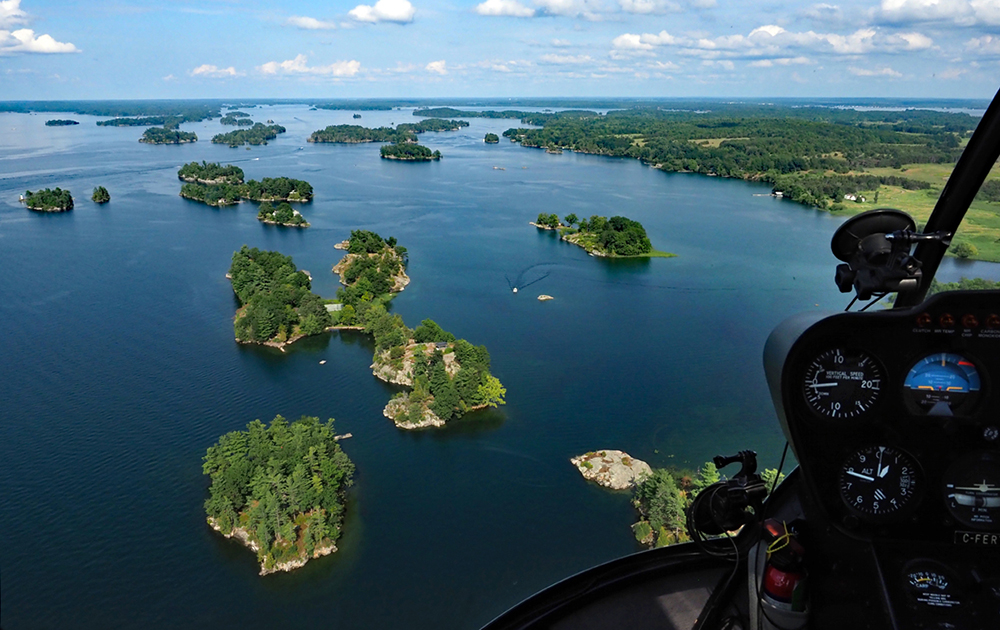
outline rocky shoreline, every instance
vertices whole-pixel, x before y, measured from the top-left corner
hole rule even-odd
[[[305,565],[309,560],[328,555],[337,551],[336,545],[331,543],[330,545],[322,545],[315,548],[312,556],[301,557],[293,560],[275,564],[272,568],[268,569],[262,561],[261,565],[260,576],[281,572],[289,572]],[[251,539],[247,530],[237,527],[228,533],[223,532],[221,527],[209,516],[206,521],[210,527],[228,539],[234,538],[255,553],[259,552],[259,547],[256,542]]]
[[[643,479],[652,474],[652,469],[646,462],[630,457],[626,452],[615,450],[603,450],[585,453],[569,460],[587,480],[613,490],[627,490],[632,488]]]

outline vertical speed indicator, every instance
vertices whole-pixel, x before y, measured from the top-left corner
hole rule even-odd
[[[808,364],[803,379],[803,393],[806,403],[815,412],[830,419],[851,419],[860,417],[872,409],[879,400],[883,382],[882,370],[877,361],[869,354],[844,348],[833,348],[822,353]]]

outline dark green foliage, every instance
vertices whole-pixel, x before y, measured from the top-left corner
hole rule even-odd
[[[650,524],[655,532],[663,528],[679,534],[685,530],[685,508],[687,503],[672,474],[667,469],[655,469],[652,474],[636,485],[633,500],[635,506]]]
[[[111,198],[109,193],[107,189],[103,186],[99,186],[94,188],[92,196],[92,201],[96,203],[101,204],[109,202]]]
[[[77,125],[80,123],[78,121],[66,119],[54,119],[46,121],[45,126],[68,126]]]
[[[178,117],[168,116],[154,116],[150,117],[121,117],[97,122],[97,126],[108,126],[123,127],[142,126],[147,127],[159,125],[167,129],[176,129],[182,121]]]
[[[241,197],[254,201],[260,201],[264,200],[273,201],[281,200],[309,202],[313,195],[313,188],[308,182],[285,177],[271,178],[264,177],[260,182],[253,180],[248,181],[242,188]]]
[[[189,199],[202,202],[208,205],[215,206],[235,205],[239,203],[241,198],[241,186],[237,186],[226,184],[210,185],[210,186],[194,183],[186,183],[181,187],[180,196]]]
[[[399,132],[391,127],[367,128],[360,125],[344,125],[331,125],[322,130],[314,131],[308,139],[309,142],[320,143],[353,143],[406,141],[411,134]]]
[[[529,114],[528,112],[517,111],[513,110],[499,111],[470,111],[460,110],[448,107],[437,107],[435,108],[428,108],[418,109],[413,112],[413,116],[425,117],[448,118],[489,118],[496,119],[509,118],[520,119]]]
[[[492,133],[487,133],[484,138],[484,142],[488,144],[492,144],[499,143],[499,135]]]
[[[255,123],[249,118],[250,115],[244,112],[236,111],[232,111],[227,113],[220,119],[220,123],[224,125],[239,126],[251,126]]]
[[[574,213],[570,213],[564,219],[567,225],[571,227],[575,224],[579,222],[579,217]]]
[[[959,282],[943,283],[932,279],[932,283],[928,291],[928,295],[933,295],[937,293],[945,291],[966,290],[1000,290],[1000,281],[995,281],[979,278],[974,278],[970,279],[962,278]]]
[[[187,181],[196,181],[202,183],[226,183],[236,185],[244,182],[244,173],[242,169],[233,165],[222,166],[218,163],[209,163],[203,160],[202,163],[195,162],[187,163],[178,170],[178,178]]]
[[[258,420],[248,423],[245,431],[234,431],[222,436],[204,457],[203,472],[212,479],[205,505],[206,514],[224,534],[229,534],[237,527],[244,529],[258,547],[258,559],[268,570],[277,563],[299,558],[308,558],[318,545],[331,545],[339,537],[344,514],[344,492],[351,484],[355,467],[334,439],[333,419],[321,424],[318,418],[305,416],[290,424],[279,415],[267,426]]]
[[[404,143],[381,146],[380,156],[385,159],[392,159],[408,161],[428,161],[441,159],[442,155],[438,150],[432,151],[428,148],[418,144]]]
[[[620,256],[634,256],[652,252],[652,247],[644,228],[640,223],[621,216],[615,216],[610,218],[604,228],[599,234],[599,246],[608,253]]]
[[[365,230],[352,230],[349,241],[348,252],[354,254],[361,254],[365,253],[370,254],[377,253],[383,250],[387,243],[379,234]],[[390,237],[394,242],[394,238]]]
[[[437,342],[454,342],[455,338],[453,334],[442,329],[437,323],[430,319],[424,319],[421,323],[413,332],[413,340],[418,343]]]
[[[264,202],[260,205],[257,217],[260,221],[277,223],[282,225],[307,227],[310,225],[299,212],[295,210],[286,202],[282,202],[276,207],[271,206],[269,202]]]
[[[964,259],[977,256],[978,254],[978,248],[974,245],[967,242],[956,242],[950,247],[949,251],[957,257]]]
[[[930,183],[897,176],[851,175],[835,175],[815,173],[803,174],[775,175],[769,174],[761,179],[773,183],[773,191],[782,191],[784,196],[798,202],[817,207],[826,207],[829,202],[841,203],[847,194],[856,194],[862,191],[876,191],[881,185],[896,186],[909,190],[922,190],[931,188]]]
[[[254,145],[266,145],[268,140],[272,140],[276,138],[278,134],[285,133],[286,129],[280,125],[265,125],[258,122],[251,127],[244,129],[235,130],[227,133],[215,135],[212,139],[212,143],[219,144],[226,144],[232,147],[237,147],[245,144]]]
[[[197,135],[193,133],[181,131],[164,127],[152,127],[145,130],[138,142],[150,144],[180,144],[193,142],[197,141]]]
[[[536,225],[554,228],[559,227],[560,223],[557,215],[553,213],[549,214],[544,213],[540,213],[535,221]]]
[[[418,134],[430,131],[431,132],[456,131],[464,127],[468,127],[470,123],[462,120],[449,120],[438,118],[431,118],[415,123],[404,123],[397,125],[397,132],[406,133],[410,132]]]
[[[1000,179],[987,181],[983,184],[978,193],[976,199],[989,202],[1000,202]]]
[[[244,247],[234,253],[229,273],[234,291],[243,307],[237,314],[234,325],[237,340],[244,341],[264,342],[274,340],[282,342],[298,334],[309,335],[321,332],[333,324],[332,319],[320,297],[310,291],[311,284],[307,275],[296,268],[291,258],[276,252]]]
[[[44,189],[33,193],[29,190],[25,192],[25,203],[29,209],[41,211],[58,211],[71,210],[74,206],[74,202],[70,191],[58,187],[54,189]]]
[[[242,184],[234,183],[219,183],[213,184],[187,183],[182,186],[180,196],[215,206],[237,204],[242,198],[254,201],[290,201],[307,202],[312,200],[313,188],[308,182],[285,177],[277,178],[264,178],[259,182],[254,179]],[[179,176],[183,180],[182,172],[199,179],[208,179],[208,175],[216,175],[215,179],[221,179],[233,182],[237,177],[242,178],[242,170],[232,166],[216,168],[219,164],[207,164],[208,169],[193,162],[180,169]]]

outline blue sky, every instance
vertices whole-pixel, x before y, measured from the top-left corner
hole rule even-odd
[[[221,0],[0,0],[0,99],[196,98],[536,96],[928,97],[990,98],[1000,86],[1000,0],[855,0],[814,3],[777,0],[368,0],[364,2]]]

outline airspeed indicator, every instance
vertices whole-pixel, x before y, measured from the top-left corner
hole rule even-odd
[[[877,361],[867,353],[850,351],[844,348],[834,348],[821,353],[807,366],[803,381],[803,394],[806,402],[813,411],[828,418],[839,419],[858,418],[872,409],[879,399],[882,389],[882,371]]]

